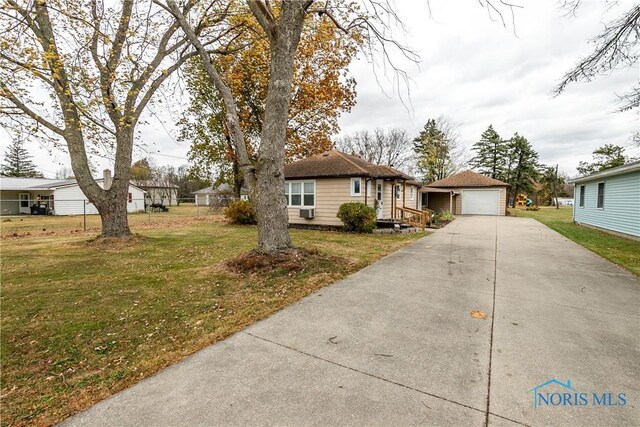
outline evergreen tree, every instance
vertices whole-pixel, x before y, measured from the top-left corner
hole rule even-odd
[[[482,134],[480,140],[473,145],[472,150],[476,153],[470,162],[473,168],[477,169],[481,173],[492,178],[506,181],[508,173],[508,141],[504,141],[494,129],[491,124]]]
[[[527,139],[515,133],[513,137],[507,142],[507,153],[505,157],[507,160],[506,177],[505,181],[511,185],[510,189],[512,200],[512,207],[515,207],[515,202],[516,196],[520,193],[532,193],[534,189],[534,184],[540,175],[539,170],[538,154],[533,148]]]
[[[429,119],[423,129],[414,140],[414,151],[417,156],[416,166],[419,173],[425,182],[430,183],[445,178],[448,174],[448,169],[451,159],[450,152],[445,133],[439,129],[436,120]]]
[[[31,161],[32,156],[28,152],[23,146],[24,142],[18,138],[14,138],[11,144],[7,148],[4,154],[4,158],[5,162],[1,168],[0,174],[4,176],[15,177],[42,177],[43,175],[36,170],[36,165]]]
[[[582,175],[589,175],[601,171],[626,164],[635,160],[635,159],[624,156],[624,147],[611,144],[607,144],[593,151],[593,162],[580,162],[577,168],[578,172]]]

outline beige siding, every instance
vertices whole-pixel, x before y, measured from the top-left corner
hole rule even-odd
[[[450,209],[450,193],[430,192],[428,195],[428,208],[436,212],[449,211]],[[451,209],[454,211],[456,209]]]
[[[292,180],[289,182],[306,181],[315,181],[315,218],[311,219],[300,218],[299,213],[300,207],[288,207],[289,222],[295,224],[322,225],[341,226],[342,222],[337,217],[337,213],[340,205],[349,202],[365,202],[365,179],[362,177],[362,192],[361,196],[351,196],[351,178],[323,178],[312,180]],[[367,189],[367,204],[373,206],[374,195],[371,193],[373,187]]]
[[[358,202],[365,203],[365,187],[366,189],[366,204],[373,207],[376,195],[376,180],[366,181],[362,178],[363,190],[361,196],[351,196],[351,178],[321,178],[306,180],[287,180],[287,182],[310,181],[315,181],[315,218],[311,219],[301,218],[299,214],[300,207],[288,207],[289,222],[295,224],[341,226],[342,222],[336,217],[340,205],[349,202]],[[384,218],[392,218],[393,181],[386,180],[383,186],[383,198],[384,204],[383,214]],[[418,187],[414,185],[413,200],[411,198],[410,186],[407,186],[407,191],[405,203],[407,207],[417,208],[421,205]],[[393,200],[395,206],[403,206],[402,196],[399,200]]]

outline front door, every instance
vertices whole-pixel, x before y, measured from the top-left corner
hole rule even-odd
[[[384,193],[383,195],[384,181],[382,180],[376,180],[376,211],[378,219],[383,219],[384,215]]]
[[[19,196],[19,213],[24,214],[30,214],[30,198],[29,193],[20,193]]]

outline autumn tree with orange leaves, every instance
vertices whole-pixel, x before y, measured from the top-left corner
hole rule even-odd
[[[338,119],[341,113],[348,112],[355,103],[355,80],[348,76],[348,66],[360,47],[361,39],[357,31],[346,35],[340,31],[328,20],[313,16],[306,20],[296,59],[291,104],[287,130],[287,141],[285,149],[286,161],[293,161],[331,148],[331,137],[339,131]],[[180,140],[192,143],[189,155],[194,175],[208,178],[215,172],[218,182],[232,182],[235,191],[239,196],[242,179],[233,144],[226,129],[224,105],[217,92],[211,84],[199,60],[192,60],[186,69],[187,87],[190,97],[190,105],[180,122]],[[237,24],[245,27],[243,34],[234,44],[242,47],[236,53],[220,57],[217,63],[237,102],[239,119],[252,155],[259,144],[264,114],[264,103],[268,87],[270,54],[268,41],[260,31],[254,16],[249,13],[233,17]]]

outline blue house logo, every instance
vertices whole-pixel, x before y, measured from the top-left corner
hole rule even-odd
[[[553,394],[545,393],[541,393],[537,391],[552,384],[556,384],[566,389],[575,392],[577,391],[571,387],[571,381],[567,380],[566,384],[554,378],[553,378],[533,388],[528,391],[534,393],[533,407],[537,408],[541,401],[548,406],[549,404],[550,396],[554,395],[556,394],[560,396],[560,393],[551,393]],[[567,394],[572,394],[570,393],[562,393],[562,395]]]
[[[569,378],[565,383],[555,378],[553,378],[532,388],[528,392],[533,394],[533,404],[534,410],[540,406],[551,407],[565,407],[596,406],[600,407],[623,406],[627,404],[626,394],[609,392],[599,393],[594,392],[592,393],[580,392],[573,388]]]

